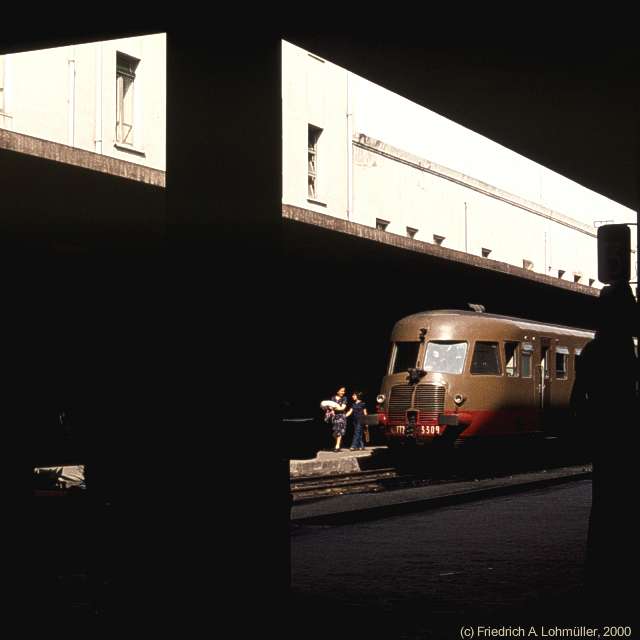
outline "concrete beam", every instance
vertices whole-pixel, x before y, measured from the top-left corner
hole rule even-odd
[[[155,186],[166,187],[165,172],[122,160],[22,134],[0,129],[0,149],[16,152],[79,167],[141,182]]]
[[[501,262],[402,236],[324,214],[289,205],[282,205],[282,213],[284,218],[353,236],[359,238],[373,241],[405,250],[428,255],[478,268],[505,274],[566,290],[595,297],[599,297],[599,290],[592,287],[566,281]]]

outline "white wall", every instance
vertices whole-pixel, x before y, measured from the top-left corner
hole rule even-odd
[[[304,50],[283,41],[282,48],[283,148],[283,203],[374,226],[377,218],[391,221],[386,231],[407,236],[406,226],[419,229],[415,239],[433,243],[433,235],[446,236],[443,246],[480,256],[483,248],[492,249],[489,258],[522,268],[525,259],[534,263],[534,271],[557,277],[559,269],[564,271],[563,280],[574,281],[574,273],[582,275],[581,284],[601,286],[597,279],[597,247],[595,221],[636,222],[635,212],[562,176],[490,140],[327,61],[320,63]],[[324,207],[307,199],[307,127],[309,123],[323,127],[320,169]],[[637,238],[632,232],[632,250]]]
[[[144,36],[5,55],[5,116],[0,118],[0,126],[19,133],[99,153],[162,170],[166,168],[166,34]],[[116,87],[116,57],[118,51],[139,59],[134,88],[134,145],[130,148],[119,148],[115,143]]]
[[[283,202],[303,208],[346,218],[347,206],[347,178],[350,146],[347,124],[347,72],[327,61],[322,61],[299,48],[284,42],[282,46],[283,154]],[[308,170],[307,157],[309,124],[324,129],[319,141],[318,158],[318,172],[319,176],[318,197],[313,201],[308,199]]]
[[[356,129],[389,144],[510,192],[588,224],[597,220],[614,219],[618,222],[635,222],[635,212],[544,167],[507,148],[444,117],[358,76],[352,74],[352,82]]]
[[[354,193],[353,222],[375,227],[377,217],[389,221],[388,232],[406,236],[408,227],[419,230],[414,239],[434,243],[434,235],[446,237],[441,246],[481,256],[483,247],[490,250],[489,258],[523,268],[524,260],[533,262],[533,271],[556,277],[559,269],[566,271],[562,279],[572,281],[574,273],[582,273],[581,283],[589,285],[589,278],[597,279],[597,262],[595,229],[516,196],[434,163],[430,163],[380,142],[363,136],[356,136],[354,143],[353,189]]]

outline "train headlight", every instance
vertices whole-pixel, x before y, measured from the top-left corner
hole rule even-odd
[[[463,395],[458,393],[459,394],[455,394],[453,399],[456,405],[460,405],[464,402],[465,398]]]
[[[376,399],[376,402],[379,404],[383,404],[385,400],[386,399],[384,394],[379,394]]]

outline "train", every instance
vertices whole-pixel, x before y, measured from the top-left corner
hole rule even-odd
[[[571,421],[570,397],[575,377],[575,362],[585,345],[594,338],[594,333],[588,330],[487,313],[480,305],[470,305],[474,310],[430,310],[405,317],[396,322],[391,332],[391,350],[386,373],[382,381],[375,412],[367,420],[391,449],[410,445],[430,446],[446,444],[455,447],[481,442],[512,441],[534,436],[555,437],[563,435]]]

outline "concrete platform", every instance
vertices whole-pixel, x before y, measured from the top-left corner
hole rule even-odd
[[[290,460],[290,478],[309,476],[321,476],[339,474],[356,473],[365,469],[374,468],[377,461],[383,464],[385,456],[388,450],[386,446],[373,446],[361,451],[352,451],[348,449],[343,449],[339,452],[329,451],[319,451],[314,459],[300,460]]]

